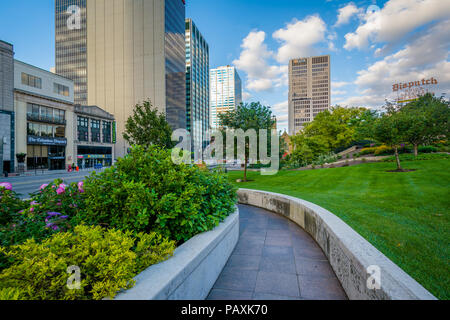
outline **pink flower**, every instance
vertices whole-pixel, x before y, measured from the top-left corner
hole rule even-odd
[[[84,193],[84,188],[83,190],[84,182],[82,181],[78,183],[78,189],[80,193]]]
[[[2,182],[4,183],[0,183],[0,188],[2,187],[6,189],[7,190],[12,190],[12,184],[8,182]]]
[[[31,207],[30,210],[30,212],[34,212],[35,208],[34,210],[34,207]]]
[[[58,195],[59,195],[65,192],[65,189],[60,187],[56,190],[56,191]]]
[[[62,206],[62,204],[63,203],[59,202],[58,201],[57,206]]]
[[[39,190],[41,190],[41,191],[47,187],[48,185],[49,184],[45,184],[41,185],[41,186]]]

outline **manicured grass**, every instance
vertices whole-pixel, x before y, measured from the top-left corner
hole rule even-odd
[[[396,168],[393,163],[370,163],[349,167],[330,169],[319,169],[308,171],[280,171],[276,176],[263,176],[258,172],[250,172],[248,178],[255,181],[244,183],[236,183],[239,187],[276,192],[301,198],[326,208],[338,216],[437,297],[441,299],[450,299],[450,200],[449,187],[450,183],[449,160],[420,161],[402,162],[404,169],[419,169],[413,172],[395,173],[385,172]],[[243,176],[243,172],[229,172],[229,179],[234,182]]]

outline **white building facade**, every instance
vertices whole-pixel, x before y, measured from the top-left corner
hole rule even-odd
[[[220,125],[218,117],[218,114],[234,109],[242,103],[242,83],[236,68],[231,66],[223,66],[210,70],[210,119],[212,128],[218,128]]]

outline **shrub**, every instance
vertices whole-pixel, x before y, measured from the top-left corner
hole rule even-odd
[[[432,154],[420,154],[416,157],[412,154],[404,154],[400,155],[400,159],[403,161],[410,161],[435,160],[446,159],[450,159],[450,155],[449,155],[445,153],[434,153],[436,154],[430,153]],[[382,160],[384,162],[395,162],[395,157],[389,157]]]
[[[2,212],[2,217],[7,217],[7,219],[2,219],[6,222],[0,226],[0,246],[8,246],[18,244],[23,242],[27,239],[33,238],[39,242],[57,232],[70,230],[75,225],[71,222],[77,215],[79,211],[84,209],[83,190],[81,181],[79,184],[73,183],[69,186],[62,184],[62,180],[55,180],[55,182],[49,185],[43,185],[38,192],[33,193],[31,201],[22,201],[16,198],[17,206],[9,206],[9,212]],[[0,268],[5,267],[0,258]]]
[[[418,152],[421,153],[434,153],[438,152],[438,148],[437,148],[433,146],[421,146],[419,147],[418,148]]]
[[[374,153],[375,156],[391,154],[395,151],[390,147],[383,145],[382,146],[376,147]]]
[[[119,160],[115,166],[100,173],[91,175],[85,182],[85,201],[86,209],[78,214],[77,219],[93,225],[102,225],[123,230],[132,230],[138,232],[156,231],[164,236],[177,241],[185,241],[197,234],[211,229],[216,226],[235,210],[236,196],[236,189],[228,181],[224,173],[201,170],[195,166],[183,164],[179,165],[173,163],[170,151],[153,146],[147,149],[137,146],[132,148],[131,153],[124,158]]]
[[[8,258],[14,261],[11,267],[2,271],[0,275],[0,297],[11,299],[47,300],[100,299],[107,297],[114,297],[119,290],[129,288],[134,285],[133,277],[151,264],[160,262],[172,255],[175,244],[155,234],[140,234],[135,238],[130,233],[112,229],[106,231],[100,227],[76,226],[73,232],[58,233],[38,244],[33,238],[20,245],[14,246],[8,249],[0,249]],[[81,278],[79,289],[69,289],[67,285],[69,276],[68,272],[70,265],[79,267]]]
[[[17,193],[12,190],[12,185],[9,183],[1,183],[0,186],[0,228],[3,226],[8,224],[12,222],[14,218],[14,214],[26,208],[27,206],[26,202],[20,200]]]

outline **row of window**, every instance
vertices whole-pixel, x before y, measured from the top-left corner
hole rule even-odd
[[[91,142],[95,142],[112,143],[112,135],[111,128],[112,130],[112,125],[110,121],[102,121],[94,119],[90,119],[85,117],[77,117],[78,141],[85,142],[89,141],[89,121],[90,123]],[[103,138],[101,141],[101,131],[103,134]]]
[[[43,121],[60,122],[64,122],[65,118],[65,111],[63,110],[53,108],[39,105],[30,103],[27,103],[27,115],[32,117],[33,120],[39,121],[39,120]]]
[[[42,79],[38,77],[26,73],[22,73],[21,76],[21,81],[23,85],[25,85],[36,88],[41,89],[42,89]],[[54,93],[65,96],[70,96],[69,87],[56,83],[54,83]]]
[[[27,135],[45,137],[49,137],[64,138],[65,136],[65,127],[63,126],[55,126],[51,125],[43,124],[28,122],[27,125]]]

